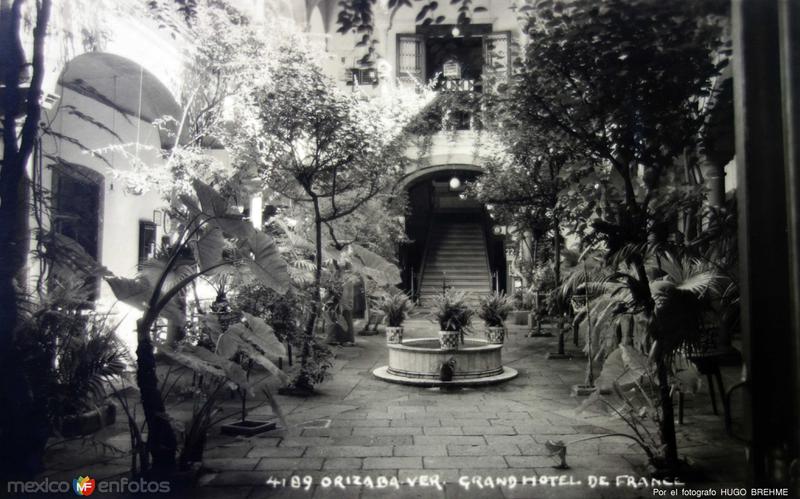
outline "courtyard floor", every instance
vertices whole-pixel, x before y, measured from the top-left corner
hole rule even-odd
[[[337,347],[333,377],[320,386],[318,395],[303,399],[279,397],[290,427],[251,438],[225,437],[216,432],[209,438],[200,485],[189,497],[251,499],[272,497],[335,498],[405,497],[528,498],[653,497],[652,486],[642,487],[641,477],[648,477],[641,450],[625,438],[605,438],[569,445],[567,459],[571,469],[563,471],[552,468],[556,461],[545,448],[546,440],[570,441],[597,434],[631,431],[619,420],[598,413],[575,413],[580,400],[570,396],[570,387],[584,380],[585,359],[546,360],[546,353],[555,349],[556,338],[529,338],[522,327],[512,328],[503,351],[504,364],[519,370],[519,377],[501,385],[451,391],[388,384],[373,377],[371,370],[386,363],[387,352],[383,335],[358,337],[355,346]],[[722,415],[714,415],[706,387],[686,403],[684,425],[677,425],[679,451],[701,470],[703,478],[684,487],[695,489],[741,485],[744,474],[744,447],[725,433]],[[77,453],[73,445],[55,447],[48,457],[48,475],[52,480],[88,474],[99,480],[125,474],[130,458],[105,458],[94,449]],[[406,324],[407,337],[435,336],[435,326],[419,318]],[[118,424],[118,433],[108,440],[124,447],[128,431]],[[727,387],[739,377],[737,368],[723,369]],[[491,483],[487,479],[513,477],[517,485]],[[479,477],[483,488],[474,483],[467,488],[462,477]],[[592,479],[607,478],[609,486],[589,487]],[[631,487],[627,477],[637,480],[638,488]],[[400,489],[392,486],[391,478],[396,478]],[[334,482],[340,476],[342,487]]]

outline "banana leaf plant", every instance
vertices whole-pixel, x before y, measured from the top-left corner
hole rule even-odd
[[[156,373],[155,349],[152,335],[157,320],[162,317],[179,324],[186,322],[186,315],[177,298],[195,279],[225,269],[233,269],[250,279],[255,279],[279,293],[284,293],[289,289],[290,279],[286,263],[281,256],[272,237],[256,229],[222,196],[208,185],[196,180],[192,183],[196,197],[181,195],[179,209],[186,217],[179,225],[174,245],[165,261],[152,261],[143,266],[143,270],[134,278],[113,276],[105,278],[118,300],[142,310],[144,314],[137,320],[137,381],[141,394],[143,409],[148,429],[147,447],[151,458],[151,473],[155,475],[168,475],[176,471],[177,438],[164,405]]]
[[[236,391],[240,394],[241,406],[241,421],[245,421],[247,413],[247,400],[261,392],[285,428],[286,420],[272,393],[269,382],[272,377],[284,384],[288,378],[275,363],[280,356],[285,355],[285,348],[275,335],[273,330],[264,320],[243,312],[243,321],[223,328],[215,314],[208,314],[200,318],[199,322],[210,337],[210,348],[203,344],[191,345],[184,344],[175,349],[160,345],[160,351],[177,363],[188,368],[200,376],[204,396],[201,404],[195,406],[189,425],[185,428],[179,462],[184,467],[194,461],[198,461],[202,453],[206,433],[210,428],[235,414],[226,413],[217,406],[225,386]],[[267,375],[256,379],[252,376],[254,364],[266,371]]]

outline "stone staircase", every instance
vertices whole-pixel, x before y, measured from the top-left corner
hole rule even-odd
[[[456,222],[436,221],[432,227],[420,287],[420,308],[428,308],[432,306],[434,297],[442,293],[443,285],[468,293],[468,301],[473,306],[477,306],[479,295],[491,293],[491,279],[488,263],[486,243],[481,224],[477,222],[460,221]]]

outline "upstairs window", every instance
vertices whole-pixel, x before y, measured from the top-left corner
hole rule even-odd
[[[457,62],[460,68],[460,81],[459,88],[480,91],[484,76],[490,76],[494,83],[507,82],[510,65],[510,56],[509,52],[510,32],[492,32],[490,24],[472,24],[467,26],[444,25],[430,26],[418,26],[416,34],[398,34],[397,39],[397,58],[398,78],[402,81],[428,82],[438,75],[441,80],[436,84],[443,85],[446,79],[441,75],[448,63]],[[448,85],[453,86],[452,80]]]

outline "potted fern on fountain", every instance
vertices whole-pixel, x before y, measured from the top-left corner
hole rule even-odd
[[[414,306],[406,294],[398,290],[394,290],[389,292],[383,297],[378,305],[379,310],[383,311],[386,321],[386,335],[387,343],[397,344],[402,343],[403,335],[403,323],[407,314]]]
[[[452,350],[457,349],[459,344],[464,342],[464,333],[468,328],[475,312],[469,308],[466,302],[466,296],[464,292],[448,289],[442,295],[437,297],[435,301],[434,314],[440,327],[439,336],[441,350]]]
[[[487,328],[486,335],[488,342],[494,344],[503,344],[505,336],[505,321],[512,307],[511,301],[503,292],[495,292],[480,297],[478,315],[484,322]]]

